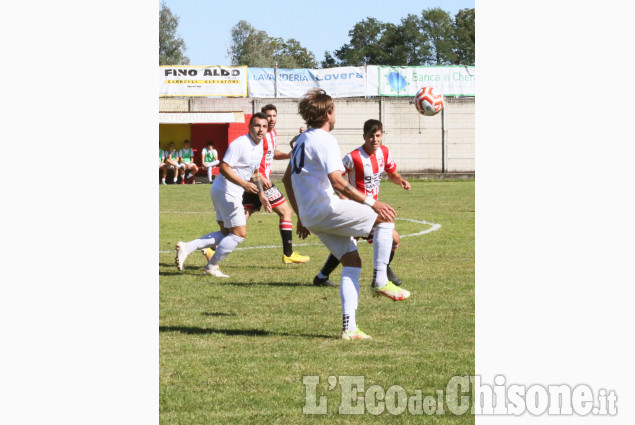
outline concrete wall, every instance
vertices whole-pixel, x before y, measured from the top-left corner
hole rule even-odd
[[[334,99],[337,116],[336,127],[333,132],[339,143],[343,155],[363,144],[362,129],[365,120],[372,118],[381,120],[384,125],[384,144],[389,147],[400,172],[417,173],[440,173],[442,169],[442,113],[432,117],[426,117],[417,113],[410,98],[383,97],[364,99]],[[284,152],[291,150],[288,144],[304,123],[297,113],[297,99],[229,98],[216,99],[209,98],[176,99],[160,98],[160,112],[189,110],[193,112],[202,112],[241,111],[246,114],[251,114],[270,102],[277,106],[278,114],[277,126],[279,149]],[[446,98],[445,109],[448,131],[447,173],[475,173],[475,98]],[[287,161],[274,161],[273,173],[285,172]]]

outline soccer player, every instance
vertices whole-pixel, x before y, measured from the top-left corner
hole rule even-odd
[[[374,227],[374,271],[370,291],[375,296],[385,296],[396,301],[404,300],[411,295],[408,291],[388,281],[386,271],[392,244],[392,231],[394,227],[395,212],[392,207],[360,192],[343,177],[344,169],[338,142],[330,133],[337,121],[333,100],[324,90],[316,88],[307,92],[297,105],[299,113],[310,128],[300,135],[292,152],[292,157],[283,179],[289,201],[298,216],[297,229],[302,239],[311,233],[315,234],[343,266],[340,288],[343,318],[342,338],[348,340],[367,339],[371,337],[358,328],[355,317],[359,298],[359,280],[362,262],[357,250],[355,237],[366,237]],[[340,193],[348,199],[340,199],[333,190]]]
[[[260,174],[258,170],[263,154],[262,140],[266,134],[268,125],[266,114],[256,113],[251,118],[249,124],[249,133],[234,140],[229,146],[220,165],[220,176],[214,180],[211,190],[211,196],[220,230],[203,236],[190,242],[177,242],[176,247],[176,255],[175,262],[179,270],[183,270],[183,266],[186,259],[191,252],[209,247],[214,247],[215,251],[205,267],[203,272],[218,277],[230,277],[220,271],[219,263],[229,255],[244,239],[247,233],[246,219],[242,205],[242,196],[245,191],[259,195],[260,203],[271,213],[271,206],[264,192]]]
[[[207,171],[208,183],[213,183],[213,167],[219,164],[218,155],[217,151],[214,149],[212,141],[208,141],[206,146],[202,150],[202,162],[203,166]]]
[[[290,146],[292,150],[293,148],[295,143],[298,138],[306,129],[304,126],[301,126],[297,135],[290,141]]]
[[[270,179],[272,164],[274,159],[289,159],[291,154],[282,152],[277,149],[277,134],[275,127],[277,120],[277,108],[271,104],[261,107],[261,112],[267,116],[268,122],[268,131],[263,141],[263,155],[259,170],[265,192],[274,212],[279,216],[279,228],[282,240],[283,248],[283,253],[282,260],[283,264],[301,263],[305,263],[309,261],[310,257],[301,255],[293,251],[292,239],[293,235],[292,210],[289,206],[284,196],[275,185],[271,183]],[[261,205],[258,196],[252,193],[245,192],[243,196],[243,204],[247,221],[254,212],[260,211]],[[211,258],[213,251],[208,248],[202,251],[207,259]]]
[[[391,181],[406,190],[410,190],[410,183],[397,172],[397,166],[392,157],[388,148],[382,144],[383,134],[383,125],[379,120],[371,119],[364,122],[363,133],[364,144],[355,150],[346,155],[342,161],[348,175],[348,180],[361,192],[377,200],[382,176],[385,171]],[[332,253],[328,258],[320,272],[315,277],[313,283],[317,285],[324,285],[330,282],[329,276],[340,262]],[[393,229],[393,243],[387,267],[387,279],[399,287],[402,282],[392,270],[390,266],[399,243],[399,234]],[[368,239],[369,244],[373,241],[372,232]]]
[[[164,151],[164,160],[167,166],[167,169],[174,169],[173,183],[176,183],[178,178],[179,172],[178,173],[179,168],[178,157],[179,153],[175,148],[174,142],[169,142],[168,149]]]
[[[194,178],[198,171],[198,167],[194,162],[194,156],[193,151],[191,147],[191,142],[185,139],[183,148],[179,150],[178,156],[179,166],[179,173],[181,177],[181,184],[185,184],[186,179],[192,184],[195,184],[195,180]]]
[[[167,173],[167,169],[168,165],[165,162],[165,158],[164,151],[161,147],[161,143],[159,140],[159,169],[161,172],[162,179],[161,181],[163,185],[166,185],[165,178],[166,180]]]

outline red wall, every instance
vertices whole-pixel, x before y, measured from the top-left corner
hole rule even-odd
[[[245,114],[245,123],[231,123],[209,124],[191,124],[191,137],[192,147],[195,151],[195,163],[200,166],[202,162],[201,155],[202,150],[210,140],[214,143],[214,147],[217,151],[221,161],[230,142],[243,135],[248,133],[248,123],[251,115]]]

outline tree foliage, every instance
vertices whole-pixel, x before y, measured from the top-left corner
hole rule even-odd
[[[317,66],[314,54],[305,48],[296,40],[292,38],[287,40],[271,37],[264,31],[256,29],[245,20],[241,20],[230,30],[230,45],[228,49],[228,53],[232,65],[244,65],[254,67],[273,67],[277,64],[280,68],[313,68]]]
[[[332,53],[325,51],[325,59],[322,63],[322,67],[345,66],[359,66],[363,64],[402,66],[439,65],[459,64],[464,65],[474,65],[475,38],[474,33],[475,9],[462,9],[452,18],[449,13],[439,8],[424,9],[420,15],[409,15],[401,20],[400,24],[384,23],[372,17],[368,17],[355,25],[349,32],[350,41]]]
[[[463,64],[475,64],[475,9],[461,9],[456,15],[454,20],[455,34],[455,45],[462,47],[456,49],[457,58],[457,62]]]
[[[446,65],[456,63],[456,54],[454,50],[455,46],[453,21],[449,13],[439,8],[432,8],[422,11],[421,28],[422,32],[428,36],[427,43],[432,54],[431,65]]]
[[[369,17],[358,23],[349,31],[350,41],[334,52],[335,55],[343,65],[351,65],[358,66],[364,63],[381,64],[385,63],[388,54],[382,49],[381,42],[381,36],[385,29],[385,24],[374,18]]]
[[[163,1],[161,5],[159,21],[159,65],[185,65],[189,64],[189,58],[185,56],[186,46],[182,38],[178,36],[177,29],[179,21],[179,17],[174,15]]]

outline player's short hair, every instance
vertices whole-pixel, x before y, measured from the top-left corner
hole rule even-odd
[[[271,104],[267,104],[261,108],[261,112],[266,114],[267,111],[271,110],[275,110],[277,114],[277,109],[275,105]]]
[[[298,104],[298,112],[302,117],[308,126],[315,128],[321,128],[328,120],[327,113],[332,112],[334,107],[333,99],[322,89],[315,88],[308,91],[302,98]]]
[[[207,142],[206,146],[211,146],[209,145],[213,146],[214,142],[213,144],[213,140],[212,142],[211,140]]]
[[[365,122],[363,128],[363,133],[364,135],[377,133],[377,131],[382,131],[383,133],[383,126],[381,122],[381,121],[374,119],[370,119],[366,121]]]
[[[249,126],[253,125],[252,124],[255,119],[262,119],[267,120],[267,116],[263,113],[262,112],[258,112],[254,114],[253,114],[249,122]]]
[[[189,143],[191,143],[190,140],[186,139],[184,140],[184,144]]]

